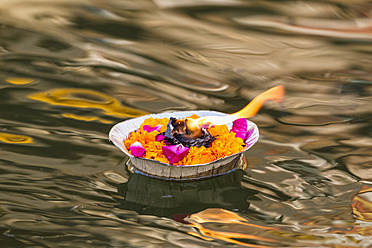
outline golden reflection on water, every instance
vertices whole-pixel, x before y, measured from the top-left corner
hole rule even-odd
[[[14,77],[10,78],[6,78],[5,81],[12,84],[19,85],[25,85],[30,84],[36,81],[35,79],[27,78]]]
[[[277,228],[262,226],[249,223],[248,224],[248,220],[241,217],[237,214],[233,212],[223,209],[207,209],[203,211],[192,215],[187,219],[191,224],[191,226],[195,227],[201,234],[189,233],[190,234],[208,240],[216,239],[224,241],[241,245],[245,245],[251,247],[270,247],[263,245],[249,244],[239,241],[243,239],[260,241],[274,243],[279,242],[276,240],[259,236],[260,233],[264,230],[268,231],[277,229]],[[210,229],[208,223],[214,223],[214,222],[218,223],[218,230],[216,227],[214,230],[215,225]],[[202,224],[208,224],[205,226]],[[258,235],[253,234],[257,233]]]
[[[144,115],[149,113],[143,111],[128,107],[123,106],[118,100],[106,94],[93,90],[89,89],[67,88],[63,88],[61,89],[54,89],[33,94],[27,96],[31,99],[48,103],[52,105],[66,106],[70,107],[87,108],[95,108],[103,110],[103,114],[118,117],[136,117]]]
[[[87,122],[94,121],[98,121],[102,123],[109,124],[113,123],[112,122],[112,121],[100,118],[96,116],[87,116],[77,115],[70,113],[62,113],[62,116],[66,118],[69,118],[81,121],[89,121]]]
[[[224,209],[207,209],[203,211],[192,215],[186,219],[198,232],[189,232],[189,234],[203,239],[208,241],[215,240],[220,240],[249,247],[275,247],[279,244],[285,246],[296,243],[303,244],[303,247],[328,247],[351,247],[338,244],[332,244],[338,240],[343,237],[354,244],[360,243],[360,239],[354,236],[355,234],[365,236],[372,236],[372,229],[368,226],[355,226],[349,229],[337,228],[329,233],[314,233],[291,231],[284,228],[277,228],[249,223],[248,219],[243,218],[235,213]],[[368,215],[368,219],[364,218],[365,221],[371,221],[371,203],[369,200],[364,213]],[[362,194],[372,192],[372,188],[366,188],[360,192]],[[331,245],[326,245],[322,246],[319,244],[325,244],[329,241]],[[358,195],[354,201],[359,201]],[[315,223],[306,223],[310,225]],[[319,225],[315,224],[315,228]]]
[[[372,187],[364,186],[363,186],[360,192],[354,197],[352,206],[355,217],[359,220],[365,221],[372,222]]]
[[[0,133],[0,141],[7,143],[18,144],[32,143],[33,141],[33,139],[31,137],[20,135],[11,134],[7,133]]]

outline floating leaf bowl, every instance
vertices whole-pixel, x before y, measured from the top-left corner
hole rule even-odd
[[[196,180],[221,175],[231,172],[239,167],[242,154],[254,145],[258,141],[259,133],[257,126],[252,122],[248,120],[247,131],[249,135],[246,141],[246,146],[243,151],[223,158],[221,158],[209,163],[192,165],[171,165],[155,160],[132,156],[124,145],[123,141],[129,138],[131,132],[138,130],[140,126],[146,119],[151,117],[156,118],[167,118],[174,117],[178,119],[188,117],[195,114],[201,117],[210,116],[226,116],[227,114],[220,112],[199,110],[201,111],[182,111],[147,115],[121,122],[112,127],[109,134],[109,139],[122,151],[128,156],[129,156],[135,172],[149,176],[169,180],[180,180],[184,181],[189,180]],[[233,123],[227,123],[227,127],[231,129]]]

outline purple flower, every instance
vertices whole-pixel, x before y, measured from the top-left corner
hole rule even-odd
[[[164,146],[162,148],[163,153],[168,160],[169,160],[169,164],[173,164],[176,163],[181,160],[185,157],[189,150],[189,148],[184,146],[180,144],[176,145]]]
[[[149,125],[144,125],[143,128],[143,130],[147,131],[148,133],[154,131],[160,131],[160,128],[161,130],[162,125],[158,125],[154,127],[152,127]]]
[[[238,119],[233,122],[233,126],[230,132],[232,132],[236,133],[235,137],[239,137],[240,138],[245,142],[248,135],[247,134],[248,123],[246,119],[245,118],[242,118]]]
[[[130,146],[130,150],[133,156],[137,157],[141,157],[145,155],[146,151],[145,149],[140,142],[135,142]]]

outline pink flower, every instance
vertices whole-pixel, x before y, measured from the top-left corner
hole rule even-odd
[[[245,118],[242,118],[238,119],[233,122],[233,126],[230,132],[232,132],[236,133],[235,137],[239,137],[240,138],[245,142],[248,137],[247,132],[248,124],[246,119]]]
[[[160,131],[160,130],[162,126],[160,125],[154,126],[156,127],[152,127],[149,125],[144,125],[143,128],[143,130],[147,131],[148,133],[154,131]]]
[[[165,136],[161,134],[158,134],[157,136],[156,134],[155,141],[163,141],[165,138]]]
[[[169,164],[173,164],[176,163],[181,160],[185,157],[189,150],[189,148],[184,146],[180,144],[176,145],[164,146],[162,148],[163,153],[168,160],[169,160]]]
[[[140,142],[136,141],[138,142],[134,142],[130,147],[130,150],[133,156],[137,157],[141,157],[145,155],[146,151],[145,149]]]

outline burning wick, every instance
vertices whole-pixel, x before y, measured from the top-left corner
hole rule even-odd
[[[213,125],[221,125],[232,122],[237,119],[242,118],[249,118],[254,116],[258,112],[261,107],[266,101],[271,100],[281,104],[284,94],[284,86],[280,85],[272,88],[256,96],[249,104],[239,111],[230,115],[224,116],[223,117],[217,116],[211,116],[203,117],[196,119],[186,118],[185,124],[189,133],[199,133],[201,129],[209,127]]]
[[[184,146],[189,147],[194,146],[198,147],[202,146],[209,147],[216,138],[210,134],[207,129],[202,127],[191,131],[188,127],[188,123],[190,119],[186,118],[187,119],[178,119],[171,117],[165,132],[161,134],[166,140],[166,141],[172,145],[182,144]]]
[[[209,147],[216,138],[210,134],[207,129],[213,125],[221,125],[235,121],[236,119],[253,117],[267,100],[272,100],[280,103],[284,95],[284,87],[280,85],[268,90],[258,95],[245,107],[241,110],[233,114],[221,117],[222,116],[212,116],[202,117],[197,119],[187,118],[182,119],[170,118],[166,132],[162,133],[162,134],[171,145],[180,144],[188,147],[193,146],[201,147],[202,146]]]

